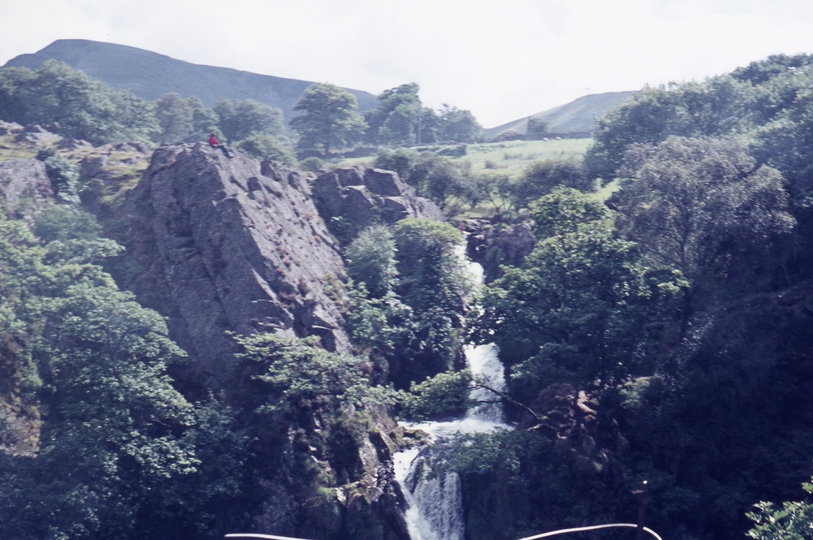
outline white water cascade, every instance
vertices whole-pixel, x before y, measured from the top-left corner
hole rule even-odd
[[[395,478],[401,487],[407,503],[404,516],[411,540],[465,540],[465,526],[463,517],[462,494],[460,478],[456,473],[447,473],[428,480],[428,447],[407,449],[394,455]],[[428,422],[409,425],[430,434],[430,443],[458,433],[467,434],[487,432],[500,428],[511,429],[503,421],[503,411],[500,403],[483,403],[477,407],[470,409],[464,417],[455,420],[442,422]],[[474,377],[482,379],[485,385],[498,391],[505,390],[504,368],[499,359],[497,346],[493,344],[465,348],[465,354],[468,366]],[[489,401],[496,399],[494,393],[484,388],[474,388],[470,394],[472,400]],[[482,281],[482,269],[479,264],[472,263],[468,266],[475,279]]]

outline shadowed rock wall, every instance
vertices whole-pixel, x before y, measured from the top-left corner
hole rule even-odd
[[[222,382],[229,376],[234,343],[224,332],[250,333],[256,331],[273,331],[291,336],[318,335],[325,349],[349,351],[349,339],[340,327],[341,315],[337,306],[325,291],[325,284],[344,276],[344,268],[337,249],[310,198],[307,183],[301,173],[259,163],[238,153],[231,159],[205,144],[183,144],[158,148],[146,173],[127,200],[129,257],[135,258],[137,268],[132,287],[142,302],[169,317],[171,336],[196,357],[203,371]]]

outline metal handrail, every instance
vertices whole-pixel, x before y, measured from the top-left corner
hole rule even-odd
[[[637,524],[620,523],[618,524],[609,524],[557,530],[523,538],[519,540],[538,540],[549,537],[572,533],[583,532],[613,528],[630,528],[635,529],[639,528]],[[657,540],[662,540],[662,538],[650,528],[643,526],[642,530],[653,536]]]
[[[224,538],[256,538],[270,540],[308,540],[304,539],[282,536],[261,534],[249,533],[233,533],[231,534],[226,534]]]
[[[613,528],[629,528],[636,529],[639,525],[623,523],[624,524],[609,524],[557,530],[523,538],[519,540],[540,540],[544,538],[572,533],[593,531],[597,530]],[[306,540],[304,539],[281,536],[260,534],[246,533],[242,534],[239,533],[235,534],[226,534],[224,538],[255,538],[269,540]],[[656,540],[663,540],[660,536],[650,528],[644,526],[643,531],[648,533]]]

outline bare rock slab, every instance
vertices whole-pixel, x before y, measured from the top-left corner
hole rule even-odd
[[[327,350],[349,351],[349,340],[341,328],[342,314],[325,285],[344,277],[344,267],[337,248],[309,196],[306,179],[298,172],[282,169],[268,163],[260,164],[240,154],[228,159],[219,151],[202,144],[159,147],[140,182],[128,198],[129,238],[128,249],[142,269],[132,288],[143,302],[168,316],[172,336],[196,358],[205,372],[222,381],[230,376],[235,346],[227,331],[245,334],[260,331],[270,331],[297,337],[316,335]]]

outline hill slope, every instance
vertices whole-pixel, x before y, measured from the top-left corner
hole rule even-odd
[[[592,94],[578,98],[572,102],[532,115],[548,123],[550,133],[589,132],[594,130],[596,126],[595,119],[605,114],[625,101],[633,95],[632,90],[622,92],[610,92],[598,94]],[[528,118],[526,117],[493,128],[485,129],[484,134],[486,139],[491,139],[506,131],[515,131],[526,134]]]
[[[219,98],[241,99],[250,98],[281,109],[286,118],[291,118],[293,107],[300,99],[304,91],[312,82],[258,74],[226,68],[194,64],[145,50],[132,47],[86,40],[67,39],[56,41],[36,53],[19,55],[6,63],[4,67],[25,67],[36,70],[47,60],[51,59],[63,62],[115,88],[126,90],[144,99],[154,100],[167,93],[173,92],[186,96],[198,96],[206,106],[212,107]],[[358,90],[346,89],[357,97],[360,111],[376,108],[376,99],[372,94]]]

